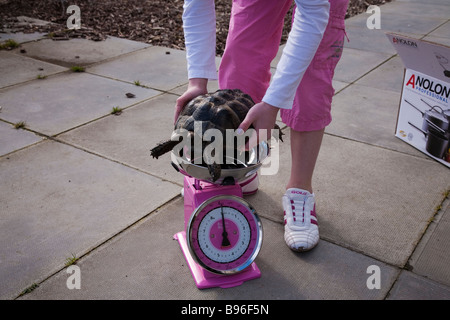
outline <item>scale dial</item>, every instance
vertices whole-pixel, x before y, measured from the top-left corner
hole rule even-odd
[[[256,212],[252,206],[244,200],[236,196],[222,195],[210,198],[201,204],[193,213],[190,219],[187,229],[187,244],[192,255],[202,267],[212,272],[220,274],[228,274],[237,273],[243,270],[253,262],[260,250],[262,243],[262,225]]]

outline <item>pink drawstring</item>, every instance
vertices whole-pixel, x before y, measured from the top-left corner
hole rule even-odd
[[[345,36],[346,37],[348,42],[350,42],[350,41],[344,28],[344,32]]]

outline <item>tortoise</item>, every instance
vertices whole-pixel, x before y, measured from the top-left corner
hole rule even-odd
[[[215,139],[207,140],[203,139],[206,130],[211,129],[217,129],[222,133],[223,143],[223,155],[229,154],[226,148],[231,148],[235,159],[238,151],[233,141],[226,141],[226,129],[236,130],[244,119],[250,108],[255,104],[251,97],[247,94],[238,89],[222,89],[215,92],[199,96],[190,101],[185,107],[179,115],[175,123],[174,133],[171,139],[159,143],[151,151],[151,156],[156,159],[169,151],[175,150],[174,148],[179,142],[176,137],[180,137],[179,130],[184,129],[190,137],[191,145],[189,150],[194,150],[193,140],[194,135],[199,135],[202,139],[202,159],[206,157],[208,161],[202,160],[202,165],[207,166],[210,175],[213,182],[220,178],[222,169],[227,167],[229,160],[218,163],[210,158],[208,160],[208,154],[203,152],[208,145],[212,143]],[[282,133],[280,129],[278,138],[282,141]],[[183,151],[184,150],[180,149],[180,157]],[[279,129],[276,124],[274,128]]]

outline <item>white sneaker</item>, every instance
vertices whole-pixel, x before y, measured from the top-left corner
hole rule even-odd
[[[241,185],[243,195],[246,196],[254,194],[258,191],[259,183],[259,177],[257,171],[256,173],[250,176],[249,178],[244,181],[239,183],[240,187]]]
[[[285,234],[284,235],[285,241],[289,248],[295,251],[306,251],[310,250],[316,246],[319,240],[319,235],[318,224],[315,209],[315,204],[314,195],[302,189],[290,188],[286,192],[282,199],[284,211]]]

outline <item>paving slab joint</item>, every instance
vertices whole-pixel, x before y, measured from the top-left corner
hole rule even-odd
[[[421,40],[424,39],[424,38],[432,33],[447,23],[450,22],[450,19],[447,20],[436,27],[428,33],[425,35],[424,35],[420,38]]]
[[[181,189],[183,186],[182,184],[172,181],[145,171],[138,167],[136,167],[126,163],[110,158],[103,155],[82,147],[80,146],[75,145],[68,142],[60,139],[54,136],[47,136],[48,139],[58,143],[60,143],[68,146],[82,151],[101,158],[102,159],[110,161],[129,168],[135,170],[139,172],[158,179],[162,182],[167,182],[180,186]],[[166,202],[166,204],[173,201],[174,197]]]
[[[354,138],[339,135],[334,133],[326,132],[323,134],[333,137],[354,142],[363,144],[368,146],[377,148],[390,151],[393,152],[399,153],[403,155],[419,159],[423,161],[436,162],[436,160],[429,158],[424,158],[419,154],[417,155],[408,153],[404,151],[400,150],[396,150],[396,149],[385,146],[375,144],[365,141],[358,140]]]
[[[418,260],[423,249],[429,239],[433,233],[444,213],[448,206],[450,206],[450,188],[442,192],[443,198],[436,206],[433,213],[427,222],[427,223],[416,244],[414,249],[407,260],[407,261],[403,267],[403,269],[409,271],[413,271],[414,267],[413,266],[417,259]]]
[[[361,75],[357,78],[350,82],[343,88],[336,92],[335,95],[336,95],[343,91],[343,89],[349,87],[349,86],[354,84],[364,77],[369,74],[373,71],[377,69],[397,56],[399,56],[396,54],[394,54],[392,55],[371,69]],[[356,50],[360,50],[358,49],[353,49]]]

